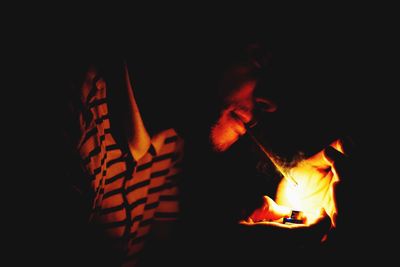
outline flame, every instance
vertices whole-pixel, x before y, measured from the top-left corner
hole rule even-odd
[[[280,205],[286,206],[294,210],[302,211],[307,219],[307,223],[312,223],[316,221],[320,215],[322,207],[332,219],[333,227],[336,223],[335,219],[337,211],[334,195],[333,186],[335,182],[339,181],[339,177],[332,171],[331,164],[324,156],[324,151],[321,151],[310,158],[301,161],[293,168],[287,171],[288,176],[289,175],[297,181],[297,186],[295,186],[287,179],[283,179],[279,184],[276,196],[276,203]],[[330,145],[339,151],[343,152],[341,141],[337,140]]]

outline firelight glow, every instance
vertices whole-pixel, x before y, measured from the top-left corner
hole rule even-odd
[[[332,171],[331,164],[324,156],[324,151],[321,151],[312,157],[300,162],[293,168],[287,172],[297,181],[298,185],[294,186],[288,179],[283,179],[279,185],[276,197],[276,203],[280,205],[286,206],[294,210],[298,210],[303,211],[307,219],[307,223],[312,223],[316,221],[320,215],[321,210],[323,207],[332,220],[333,226],[336,226],[335,221],[337,210],[334,197],[333,184],[339,181],[339,177]],[[340,141],[335,141],[330,145],[339,151],[343,152]]]

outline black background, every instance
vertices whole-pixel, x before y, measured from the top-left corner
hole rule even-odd
[[[382,206],[393,202],[392,196],[385,192],[395,178],[385,166],[391,166],[389,153],[393,144],[391,125],[396,122],[391,118],[396,113],[389,92],[394,88],[389,79],[393,71],[390,67],[391,52],[388,48],[391,40],[390,21],[383,20],[375,13],[354,12],[329,14],[325,12],[312,16],[307,13],[271,17],[271,11],[261,16],[255,16],[250,19],[237,19],[227,20],[217,11],[218,23],[210,22],[204,16],[192,23],[188,15],[182,18],[156,15],[138,19],[128,18],[112,20],[102,14],[93,14],[77,18],[71,14],[54,20],[54,27],[50,27],[51,20],[45,20],[30,27],[19,35],[16,57],[11,56],[17,70],[15,79],[17,94],[18,103],[29,108],[11,122],[22,127],[18,144],[22,146],[16,156],[18,169],[29,169],[27,173],[17,169],[21,176],[22,187],[28,191],[16,213],[24,212],[19,229],[23,237],[13,237],[18,250],[29,252],[35,247],[34,257],[40,256],[41,263],[67,260],[72,265],[78,265],[82,245],[73,223],[75,211],[80,203],[72,203],[68,183],[60,172],[67,158],[59,148],[64,145],[62,136],[65,123],[62,118],[63,92],[59,90],[70,78],[79,62],[104,56],[109,62],[126,58],[130,64],[139,102],[150,121],[161,123],[155,127],[164,127],[165,119],[157,119],[160,110],[152,110],[145,99],[157,94],[159,98],[151,98],[163,112],[164,117],[185,132],[185,122],[193,114],[208,108],[202,97],[212,92],[214,83],[233,54],[250,41],[262,39],[271,49],[278,75],[282,82],[277,98],[290,95],[289,102],[291,107],[308,120],[294,120],[280,126],[288,128],[280,138],[307,142],[307,132],[301,130],[305,123],[311,128],[314,121],[327,126],[309,132],[329,129],[333,117],[341,123],[340,131],[351,134],[357,144],[358,152],[357,164],[363,167],[363,178],[354,194],[360,207],[356,214],[361,214],[359,228],[348,233],[357,235],[356,247],[369,252],[362,256],[354,254],[356,259],[375,257],[382,260],[386,259],[388,232],[384,221],[390,224],[391,214]],[[324,110],[328,119],[322,124],[319,117],[314,117],[315,110]],[[175,99],[179,105],[166,105],[163,99]],[[32,233],[33,237],[26,240],[26,234]]]

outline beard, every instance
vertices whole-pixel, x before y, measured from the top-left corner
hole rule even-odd
[[[228,127],[224,127],[219,123],[218,123],[211,127],[210,136],[209,136],[211,144],[213,150],[217,152],[224,152],[228,150],[231,146],[237,142],[239,138],[239,134],[232,129]]]

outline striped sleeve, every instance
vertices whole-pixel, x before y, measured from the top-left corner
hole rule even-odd
[[[109,191],[118,184],[120,189],[122,183],[120,180],[125,177],[126,169],[126,159],[123,158],[123,152],[112,136],[107,99],[107,86],[105,80],[99,76],[98,72],[95,67],[91,67],[86,74],[85,80],[81,88],[81,95],[82,109],[79,117],[81,134],[80,141],[77,148],[81,157],[83,167],[91,183],[91,190],[92,212],[95,212],[102,208],[103,199],[111,196]],[[115,179],[116,183],[112,183]]]
[[[174,138],[175,146],[174,156],[173,156],[168,174],[165,181],[165,185],[163,190],[160,195],[159,205],[155,213],[155,220],[175,220],[178,218],[179,210],[179,194],[178,183],[180,179],[181,173],[181,166],[183,155],[183,139],[176,135]],[[165,140],[168,142],[169,138]]]

